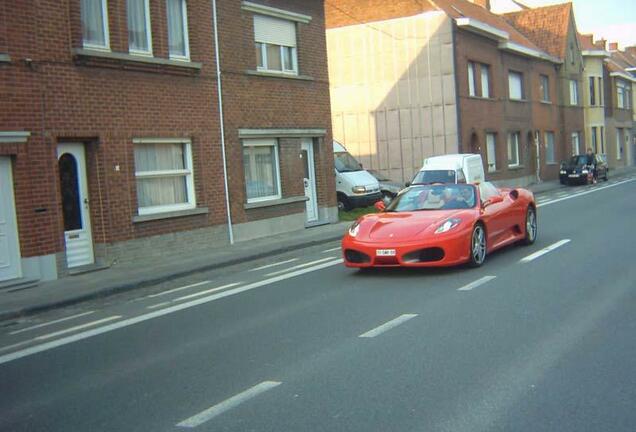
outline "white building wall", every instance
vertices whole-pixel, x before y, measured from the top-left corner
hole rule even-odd
[[[367,168],[376,169],[396,181],[409,181],[427,156],[458,152],[457,102],[455,88],[454,63],[451,20],[442,12],[428,12],[421,15],[327,30],[327,41],[333,130],[334,138],[343,144]]]

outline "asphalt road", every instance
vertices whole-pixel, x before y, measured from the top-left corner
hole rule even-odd
[[[489,256],[483,267],[428,270],[389,269],[364,272],[343,268],[336,243],[191,277],[99,303],[83,304],[19,322],[5,323],[0,332],[0,431],[177,431],[189,428],[204,431],[635,431],[636,427],[636,264],[634,252],[636,216],[636,178],[539,196],[539,240],[531,247],[512,246]],[[552,245],[545,254],[536,253]]]

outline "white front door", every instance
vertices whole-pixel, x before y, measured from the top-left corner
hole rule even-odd
[[[90,217],[89,202],[85,162],[85,149],[83,144],[60,144],[57,149],[62,209],[64,224],[65,244],[68,268],[76,267],[94,263],[94,258]]]
[[[0,157],[0,281],[8,280],[21,277],[21,272],[19,242],[17,228],[12,175],[12,166],[10,157]]]
[[[318,218],[318,212],[316,188],[314,160],[313,143],[312,138],[307,138],[302,140],[301,149],[301,154],[304,170],[304,179],[303,177],[305,195],[308,199],[306,202],[306,222],[315,222]]]

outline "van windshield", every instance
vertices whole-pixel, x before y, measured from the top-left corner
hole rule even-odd
[[[334,153],[335,159],[335,167],[338,172],[346,172],[363,171],[360,165],[356,159],[352,157],[349,153],[345,152]]]
[[[425,170],[419,172],[415,177],[412,182],[412,184],[421,184],[444,183],[456,183],[455,170]]]

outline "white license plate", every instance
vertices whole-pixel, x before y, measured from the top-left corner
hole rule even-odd
[[[394,249],[377,249],[376,252],[376,256],[395,256],[396,254],[396,250]]]
[[[571,174],[567,177],[574,178],[579,177],[579,175],[577,174]]]

